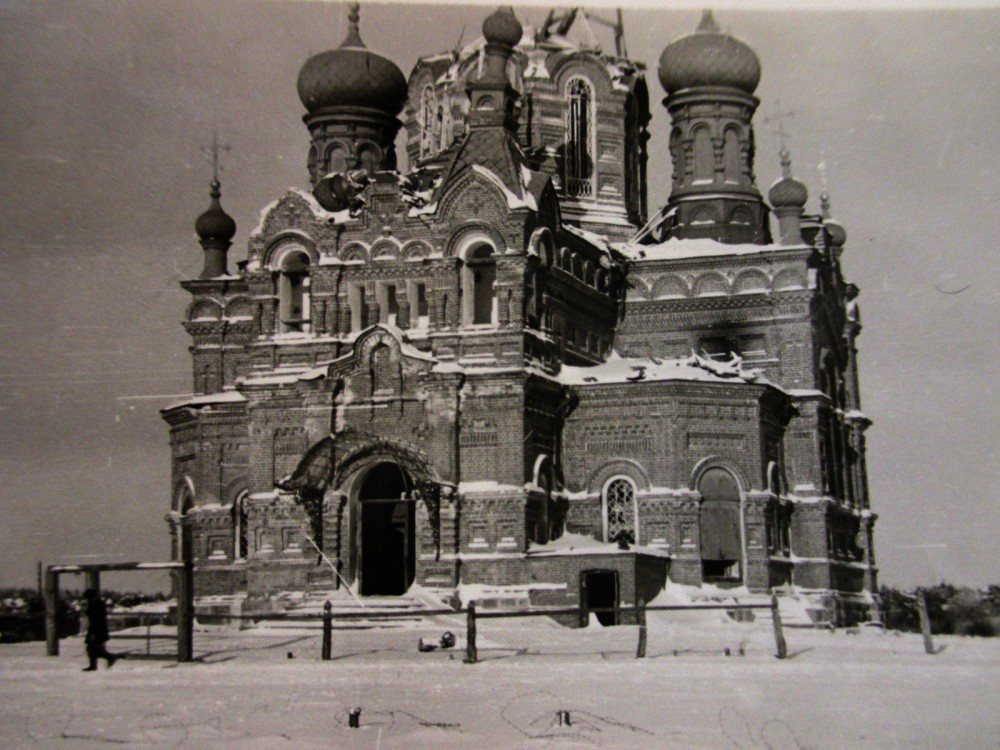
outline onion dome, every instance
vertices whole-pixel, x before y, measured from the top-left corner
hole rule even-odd
[[[808,192],[805,185],[791,176],[790,164],[791,165],[789,152],[783,148],[780,153],[783,172],[783,176],[772,185],[768,193],[768,198],[773,208],[796,208],[800,209],[804,207],[808,198]]]
[[[499,8],[485,19],[482,28],[483,35],[487,43],[499,44],[510,47],[514,47],[521,41],[523,34],[523,28],[513,12],[512,7]]]
[[[320,53],[308,59],[299,73],[297,88],[300,99],[310,113],[333,107],[361,107],[375,109],[394,117],[402,110],[407,98],[408,91],[406,79],[398,67],[388,59],[367,49],[361,39],[358,30],[358,4],[352,4],[349,16],[349,32],[338,48]]]
[[[760,81],[761,69],[759,59],[749,46],[730,35],[722,33],[715,21],[710,10],[706,10],[695,33],[683,37],[669,44],[661,54],[658,71],[661,84],[668,95],[684,89],[701,86],[730,87],[752,94]]]
[[[200,215],[195,221],[195,230],[202,242],[230,242],[236,232],[236,224],[233,218],[222,209],[220,202],[221,192],[219,179],[213,179],[210,186],[211,203],[209,209]]]

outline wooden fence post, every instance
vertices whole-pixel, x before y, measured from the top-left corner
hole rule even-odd
[[[636,658],[643,658],[646,656],[647,636],[646,613],[646,603],[644,597],[639,597],[636,606],[636,614],[639,631]]]
[[[925,595],[921,592],[917,592],[915,597],[917,606],[922,636],[924,644],[925,652],[930,655],[936,654],[935,648],[933,642]]]
[[[331,660],[332,636],[332,603],[328,600],[324,603],[323,621],[322,644],[322,650],[321,659],[325,661]]]
[[[193,632],[194,612],[193,567],[190,561],[184,561],[183,567],[177,570],[177,645],[178,649],[177,656],[178,662],[189,662],[193,660]]]
[[[467,614],[467,635],[466,656],[464,662],[470,664],[475,664],[478,659],[476,640],[476,614],[475,601],[470,601],[468,605]]]
[[[777,595],[772,593],[771,608],[776,648],[776,657],[784,660],[787,656],[787,645],[784,637]]]
[[[59,578],[58,574],[46,568],[44,579],[44,594],[46,618],[46,653],[50,656],[59,656],[59,624],[58,609],[59,601],[58,584]]]

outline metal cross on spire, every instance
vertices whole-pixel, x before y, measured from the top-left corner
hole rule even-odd
[[[775,113],[768,117],[764,118],[763,122],[765,126],[771,126],[771,130],[778,136],[781,150],[784,150],[786,146],[785,140],[791,135],[784,129],[784,123],[786,119],[793,117],[795,113],[792,111],[781,111],[780,100],[775,100]]]
[[[821,211],[823,218],[829,218],[830,208],[830,197],[828,187],[828,166],[823,152],[821,148],[820,155],[820,160],[816,167],[820,177],[821,191],[820,199],[821,203]]]
[[[213,181],[218,183],[220,170],[219,157],[219,152],[223,151],[227,152],[231,150],[231,145],[227,144],[220,144],[218,140],[217,131],[213,131],[211,146],[203,146],[201,149],[208,159],[210,157],[213,167]]]

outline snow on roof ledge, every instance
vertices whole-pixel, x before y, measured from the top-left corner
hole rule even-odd
[[[673,380],[707,382],[732,382],[737,379],[744,382],[772,385],[758,369],[743,369],[741,358],[735,357],[727,362],[720,362],[693,354],[686,358],[663,359],[653,357],[635,358],[613,357],[601,365],[587,367],[563,366],[559,378],[564,384],[581,386],[586,385],[634,382],[648,382]]]
[[[661,243],[650,245],[626,244],[621,250],[634,261],[652,261],[724,256],[752,255],[792,249],[810,249],[809,245],[787,245],[773,244],[765,245],[745,243],[741,244],[725,244],[712,239],[703,238],[695,239],[683,239],[671,238]]]
[[[183,407],[197,407],[225,403],[239,403],[247,400],[242,394],[234,390],[226,390],[218,393],[199,395],[186,400],[174,403],[165,407],[160,411],[164,412]]]

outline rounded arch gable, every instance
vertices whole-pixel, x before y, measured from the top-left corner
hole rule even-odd
[[[630,277],[628,280],[628,287],[626,293],[626,300],[635,300],[644,301],[650,299],[650,290],[648,285],[645,280],[639,277]]]
[[[656,280],[653,286],[652,296],[654,299],[677,298],[688,296],[690,291],[686,282],[681,276],[670,274],[661,277]]]
[[[196,494],[194,483],[190,476],[185,474],[174,485],[172,496],[172,510],[182,515],[194,507]]]
[[[647,472],[640,463],[631,459],[615,459],[605,463],[591,474],[586,485],[588,493],[601,493],[608,482],[615,477],[623,477],[633,481],[637,491],[647,491],[651,489],[652,485]]]
[[[764,292],[768,291],[770,286],[768,278],[763,272],[756,269],[741,271],[734,281],[733,286],[734,293],[739,294],[744,294]]]
[[[689,489],[697,492],[700,483],[705,474],[712,469],[722,469],[730,473],[734,478],[741,493],[745,493],[751,489],[751,484],[747,476],[741,467],[733,461],[722,456],[714,455],[702,459],[697,463],[692,471],[689,483]]]
[[[400,250],[400,257],[406,260],[417,260],[429,257],[432,251],[430,244],[422,240],[411,240],[403,244]]]
[[[451,235],[446,243],[445,252],[445,257],[459,257],[464,259],[464,254],[480,243],[486,243],[492,246],[494,255],[503,255],[506,251],[506,246],[501,235],[497,230],[485,223],[476,221],[469,221],[459,226]]]
[[[367,262],[369,257],[368,249],[362,242],[354,241],[346,244],[340,252],[341,261],[348,262],[354,261]]]
[[[805,276],[796,269],[787,268],[778,272],[775,276],[772,286],[775,291],[802,289],[807,288],[807,280]]]
[[[372,261],[391,261],[398,260],[401,256],[401,248],[400,244],[391,238],[382,238],[373,243],[369,252]]]
[[[416,480],[440,481],[437,473],[431,465],[425,453],[418,448],[400,442],[388,440],[372,440],[349,452],[335,467],[331,485],[345,490],[351,489],[356,481],[365,475],[366,470],[379,463],[397,463]]]
[[[221,302],[217,300],[209,298],[204,298],[192,302],[188,307],[186,318],[190,321],[217,320],[223,318],[223,306]]]
[[[302,252],[309,258],[309,265],[316,265],[319,260],[319,254],[314,240],[304,232],[293,230],[288,230],[277,235],[268,245],[264,252],[262,265],[273,270],[278,270],[286,257],[295,252]]]
[[[584,79],[595,93],[595,101],[605,97],[612,91],[612,82],[605,66],[594,59],[588,53],[580,51],[563,57],[553,66],[549,77],[554,81],[560,93],[565,96],[568,84],[575,78]]]
[[[552,267],[553,261],[553,243],[551,230],[546,227],[539,227],[530,235],[528,246],[530,251],[538,257],[541,264],[546,268]]]
[[[695,279],[692,289],[694,296],[718,296],[727,295],[729,291],[728,281],[720,273],[710,272],[702,275]]]
[[[225,487],[222,494],[223,505],[233,505],[240,496],[240,495],[249,491],[249,479],[245,476],[241,476],[230,481]]]

